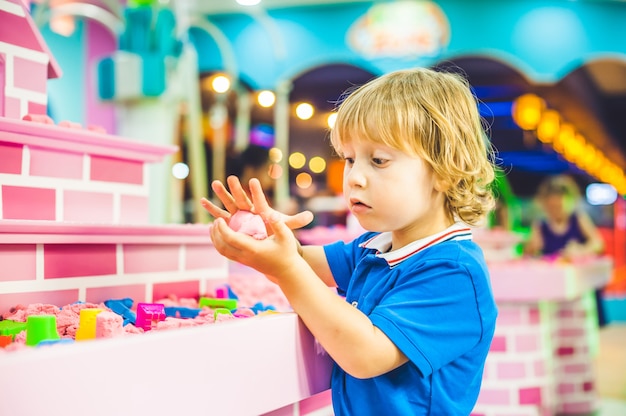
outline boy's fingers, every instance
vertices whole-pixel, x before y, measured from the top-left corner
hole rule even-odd
[[[314,216],[311,211],[304,211],[299,213],[292,216],[287,217],[285,220],[286,225],[291,229],[298,229],[303,227],[307,225],[313,221]]]
[[[230,218],[231,214],[227,211],[222,209],[211,202],[205,198],[201,198],[200,202],[204,209],[208,212],[215,218],[222,218],[226,219]]]
[[[249,186],[252,199],[254,206],[254,212],[258,214],[266,212],[271,209],[268,203],[265,195],[259,180],[255,178],[251,178],[249,182]]]
[[[232,195],[228,191],[224,185],[221,181],[216,180],[211,183],[212,189],[223,204],[226,209],[229,213],[233,213],[237,211],[237,207],[236,202]]]
[[[293,234],[289,227],[285,223],[281,218],[281,214],[277,212],[274,212],[269,215],[269,218],[267,218],[267,222],[270,226],[275,236],[279,241],[283,241],[288,238],[293,238]]]
[[[246,193],[237,177],[232,175],[227,178],[227,182],[231,193],[234,200],[237,208],[240,210],[252,211],[253,206],[252,202]]]
[[[245,240],[241,239],[248,236],[243,236],[236,232],[230,229],[223,218],[218,218],[213,223],[210,232],[211,238],[216,249],[223,255],[233,260],[238,260],[238,258],[241,254],[243,249],[245,249]]]

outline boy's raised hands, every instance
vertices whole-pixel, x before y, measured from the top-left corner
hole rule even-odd
[[[228,223],[231,216],[240,210],[249,211],[262,217],[266,223],[271,216],[278,215],[280,220],[284,222],[290,229],[298,229],[303,227],[310,223],[313,219],[313,214],[309,211],[300,212],[294,215],[286,215],[279,212],[270,207],[259,181],[254,178],[249,181],[250,195],[247,194],[236,175],[227,177],[228,190],[221,181],[213,181],[211,187],[224,206],[224,210],[205,198],[201,198],[201,204],[215,219],[222,218]],[[271,228],[266,226],[269,235],[273,233]]]

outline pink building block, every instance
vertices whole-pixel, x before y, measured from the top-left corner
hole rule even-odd
[[[148,331],[152,329],[156,326],[158,322],[165,320],[166,316],[163,304],[149,303],[138,303],[136,309],[136,319],[135,324],[138,328],[142,328],[144,331]]]

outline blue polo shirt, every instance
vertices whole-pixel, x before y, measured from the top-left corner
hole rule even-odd
[[[487,267],[481,250],[471,239],[471,230],[463,224],[456,224],[442,232],[414,242],[397,250],[389,251],[392,236],[388,233],[366,233],[349,243],[337,242],[323,247],[340,294],[345,295],[347,301],[367,315],[375,326],[385,333],[408,358],[407,363],[385,374],[369,379],[355,379],[335,364],[331,382],[334,412],[336,416],[351,415],[432,415],[436,416],[469,415],[474,407],[480,389],[484,364],[494,332],[497,310],[492,294]]]

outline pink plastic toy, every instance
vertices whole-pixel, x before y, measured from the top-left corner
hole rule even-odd
[[[251,236],[256,239],[261,240],[267,238],[267,232],[263,220],[261,216],[248,211],[237,211],[230,219],[229,224],[230,228],[236,231],[244,233]]]
[[[159,322],[165,320],[166,316],[163,304],[143,303],[138,303],[137,308],[136,321],[135,325],[137,328],[141,328],[145,331],[151,330]]]

